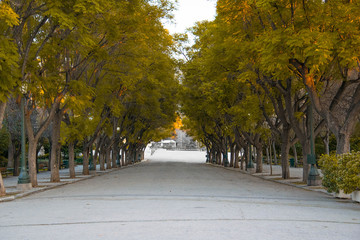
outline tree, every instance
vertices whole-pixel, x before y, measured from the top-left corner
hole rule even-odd
[[[7,99],[9,95],[16,87],[18,83],[17,76],[18,78],[18,73],[16,70],[18,62],[18,58],[16,52],[16,47],[13,41],[9,35],[10,28],[18,24],[18,16],[13,10],[10,5],[8,1],[1,1],[0,4],[0,77],[1,81],[0,86],[0,129],[2,129],[2,122],[3,122]],[[0,175],[0,196],[5,195],[6,192],[1,174]]]

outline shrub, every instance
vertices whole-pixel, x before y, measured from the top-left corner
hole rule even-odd
[[[339,188],[343,190],[347,194],[360,189],[360,152],[354,152],[350,153],[342,154],[339,160],[339,175],[338,184]]]
[[[338,193],[339,191],[338,185],[337,182],[339,172],[339,168],[338,161],[336,157],[336,155],[322,155],[320,158],[319,163],[323,176],[322,181],[322,185],[326,188],[328,192],[334,192]]]
[[[334,192],[338,193],[340,188],[347,194],[359,189],[360,189],[360,152],[353,152],[351,153],[347,153],[340,155],[322,155],[319,161],[323,175],[322,183],[324,187],[326,187],[328,192]]]

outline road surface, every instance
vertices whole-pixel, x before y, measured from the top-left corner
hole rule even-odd
[[[360,239],[360,205],[349,201],[336,200],[326,194],[309,191],[265,180],[245,174],[204,164],[204,153],[193,152],[158,151],[145,162],[100,176],[33,195],[10,202],[0,203],[0,239],[87,239],[140,239],[144,240],[195,239],[217,240],[222,239],[292,239],[327,239]]]

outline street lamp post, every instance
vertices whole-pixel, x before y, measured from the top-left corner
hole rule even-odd
[[[92,145],[90,148],[89,163],[89,170],[94,171],[96,170],[96,165],[94,165],[94,164],[93,160],[94,162],[93,152]]]
[[[121,167],[120,160],[120,156],[121,158],[120,152],[117,152],[116,157],[116,165],[119,167]]]
[[[311,164],[311,166],[308,177],[308,186],[317,186],[321,185],[321,180],[320,175],[317,169],[315,164],[316,164],[315,148],[314,141],[314,131],[313,112],[312,105],[310,102],[309,109],[310,131],[310,151],[311,153],[307,155],[307,163],[310,164]]]
[[[253,169],[254,167],[252,160],[252,145],[250,145],[249,148],[249,161],[248,162],[247,169]]]
[[[18,183],[17,188],[20,190],[28,190],[32,188],[30,177],[27,171],[26,162],[26,156],[25,151],[26,153],[25,138],[25,123],[24,102],[24,98],[22,98],[21,101],[21,170],[18,179]]]

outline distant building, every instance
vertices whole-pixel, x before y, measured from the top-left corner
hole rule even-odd
[[[176,141],[172,140],[161,140],[160,145],[161,148],[168,149],[176,149]]]
[[[177,129],[176,128],[176,133],[172,138],[168,138],[160,141],[158,142],[154,142],[150,143],[149,147],[155,150],[156,149],[161,148],[171,150],[176,150],[174,149],[183,150],[199,150],[200,148],[200,144],[196,141],[194,141],[192,137],[187,135],[185,131]]]

